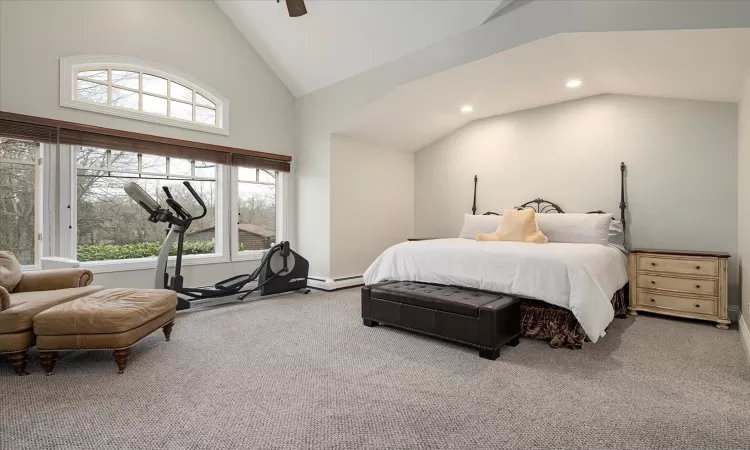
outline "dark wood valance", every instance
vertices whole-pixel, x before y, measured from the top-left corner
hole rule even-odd
[[[55,143],[87,146],[130,151],[148,154],[211,162],[246,167],[251,167],[286,172],[290,172],[291,156],[222,146],[150,135],[50,119],[5,112],[0,111],[0,136],[32,140],[45,143]]]

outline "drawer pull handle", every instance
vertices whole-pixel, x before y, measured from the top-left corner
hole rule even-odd
[[[700,304],[695,304],[695,307],[698,308],[700,307]]]
[[[696,284],[696,288],[699,289],[702,287],[698,284],[697,286]]]
[[[700,270],[702,268],[700,266],[696,266],[696,270]]]
[[[655,299],[653,298],[650,299],[651,302],[655,302]]]
[[[654,262],[651,263],[652,266],[656,266],[656,263]]]
[[[653,280],[651,280],[652,285],[653,284],[655,284],[657,283]]]

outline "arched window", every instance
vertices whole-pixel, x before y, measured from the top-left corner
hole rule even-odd
[[[211,88],[196,81],[189,76],[157,64],[126,57],[98,56],[79,56],[61,59],[61,106],[92,111],[192,129],[228,135],[228,101]]]

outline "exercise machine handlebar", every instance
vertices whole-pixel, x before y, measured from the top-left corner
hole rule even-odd
[[[202,208],[202,213],[198,216],[193,219],[195,220],[200,219],[206,216],[207,212],[207,208],[204,202],[191,185],[188,181],[184,181],[183,184],[188,190],[197,202]]]

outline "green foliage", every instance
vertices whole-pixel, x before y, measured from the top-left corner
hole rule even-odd
[[[116,260],[151,257],[157,256],[161,246],[161,242],[143,242],[145,243],[116,245],[78,245],[78,260],[82,262],[91,261]],[[184,242],[183,255],[204,254],[209,254],[214,252],[214,241],[195,241],[193,242]],[[176,244],[171,250],[170,255],[176,255]]]

